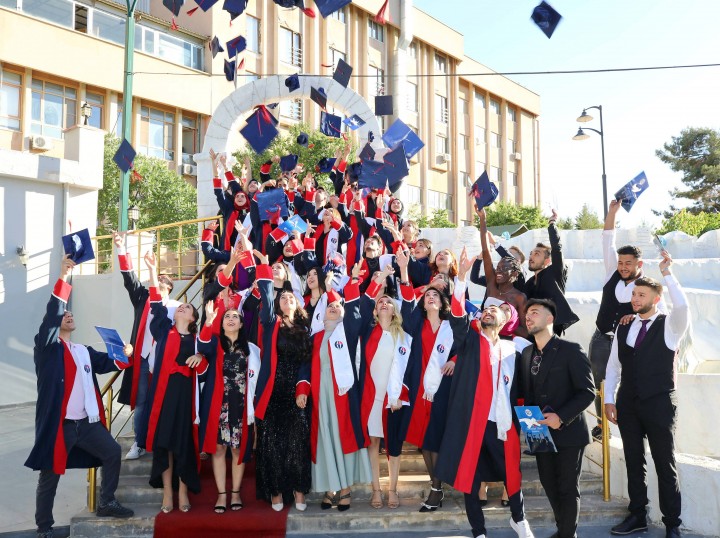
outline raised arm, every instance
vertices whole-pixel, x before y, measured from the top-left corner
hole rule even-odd
[[[400,289],[402,301],[401,310],[404,331],[410,334],[415,335],[422,326],[422,315],[420,310],[417,305],[413,287],[409,279],[408,268],[410,257],[408,252],[399,249],[395,256],[400,275]]]
[[[667,346],[671,349],[676,350],[682,337],[689,327],[689,307],[687,297],[674,276],[670,273],[670,267],[673,262],[671,256],[667,251],[662,251],[663,258],[659,265],[659,269],[663,275],[671,300],[673,306],[671,311],[667,316],[665,328],[665,341]]]
[[[465,309],[466,276],[476,258],[468,258],[467,253],[464,247],[459,262],[457,280],[451,302],[451,316],[449,320],[453,334],[454,342],[457,347],[458,354],[464,348],[466,340],[470,331],[470,319]]]
[[[496,287],[496,275],[488,245],[487,236],[486,214],[484,208],[478,210],[476,207],[476,212],[479,218],[480,224],[480,233],[482,249],[482,254],[483,266],[486,282],[486,287],[494,291]]]
[[[70,295],[71,286],[66,282],[73,269],[75,264],[69,257],[69,255],[65,255],[62,260],[60,273],[47,306],[46,313],[40,326],[38,334],[35,337],[35,348],[36,352],[42,352],[49,346],[57,342],[63,317],[66,309],[66,305]]]
[[[260,252],[256,250],[253,252],[262,263],[256,267],[256,282],[258,290],[260,294],[261,305],[260,312],[260,320],[262,324],[266,326],[265,330],[269,330],[270,326],[275,323],[276,319],[275,308],[273,293],[273,276],[271,267],[267,264],[269,259]]]
[[[551,269],[555,277],[556,282],[560,285],[561,289],[565,289],[566,274],[565,272],[560,235],[556,223],[558,217],[557,213],[553,208],[548,227],[549,239],[551,247]]]
[[[141,284],[134,271],[132,265],[132,260],[126,249],[125,238],[126,240],[126,233],[119,234],[113,231],[113,242],[117,251],[119,266],[123,280],[124,286],[128,293],[131,302],[134,308],[137,308],[145,303],[149,294],[147,289]]]

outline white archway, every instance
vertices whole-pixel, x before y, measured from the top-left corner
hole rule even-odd
[[[219,153],[233,151],[238,148],[228,147],[230,136],[241,128],[241,124],[257,105],[274,103],[301,98],[309,100],[311,87],[324,88],[329,106],[339,110],[348,117],[356,114],[364,120],[365,124],[356,131],[360,139],[360,148],[367,142],[368,133],[372,132],[375,138],[372,145],[381,155],[384,148],[378,121],[366,100],[351,88],[343,86],[329,77],[299,75],[300,88],[290,93],[285,84],[286,75],[276,75],[251,82],[238,88],[220,102],[213,114],[205,134],[202,152],[194,155],[194,159],[197,164],[197,186],[198,216],[212,215],[217,212],[217,206],[212,187],[212,167],[209,154],[211,148]]]

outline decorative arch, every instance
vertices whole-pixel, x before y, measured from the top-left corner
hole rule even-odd
[[[326,91],[328,105],[343,112],[347,117],[356,114],[364,120],[365,124],[355,131],[359,136],[361,148],[367,141],[369,132],[373,132],[375,136],[372,146],[381,155],[384,150],[378,121],[373,111],[365,99],[351,88],[343,86],[329,77],[299,75],[300,88],[290,93],[285,84],[286,75],[276,75],[251,82],[239,87],[219,103],[212,116],[205,135],[202,152],[194,155],[198,170],[197,195],[199,216],[214,214],[217,208],[211,185],[212,177],[212,166],[209,154],[211,148],[220,153],[235,149],[228,147],[231,134],[236,132],[241,128],[241,124],[252,111],[255,106],[297,99],[309,99],[311,87],[322,88]]]

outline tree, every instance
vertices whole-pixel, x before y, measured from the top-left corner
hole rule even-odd
[[[281,134],[276,137],[265,152],[257,154],[248,146],[233,153],[237,161],[233,168],[233,172],[237,178],[241,176],[242,166],[246,157],[250,159],[255,178],[258,179],[259,167],[276,155],[281,157],[290,154],[298,155],[298,162],[304,165],[306,171],[313,172],[316,179],[328,192],[333,192],[332,186],[327,173],[314,173],[316,164],[323,158],[331,158],[348,143],[341,138],[328,137],[317,130],[304,123],[292,125],[287,134]],[[309,142],[308,147],[304,147],[297,144],[297,137],[302,132],[308,134]],[[280,172],[279,165],[273,163],[272,177],[278,176]],[[351,156],[352,154],[355,148],[351,148]]]
[[[601,229],[604,227],[604,223],[595,212],[591,210],[587,204],[584,204],[576,217],[574,221],[574,228],[578,230]]]
[[[560,229],[567,230],[571,230],[575,229],[575,225],[573,220],[570,216],[565,218],[559,219],[556,224],[557,228]]]
[[[656,154],[659,159],[670,166],[672,170],[684,174],[681,180],[687,188],[685,190],[675,189],[669,193],[675,198],[682,198],[693,200],[693,204],[687,209],[691,213],[696,214],[702,211],[720,211],[720,131],[708,128],[689,128],[682,130],[679,136],[673,137],[671,143],[663,145],[663,150],[657,150]],[[671,218],[673,214],[677,212],[677,208],[671,206],[670,210],[663,213],[666,219]]]
[[[195,188],[189,184],[178,174],[168,169],[166,160],[137,155],[134,161],[135,169],[143,178],[138,180],[131,179],[130,192],[130,205],[138,205],[140,217],[137,227],[145,228],[197,218],[197,197]],[[98,226],[97,231],[98,235],[106,235],[117,229],[120,191],[120,171],[112,159],[120,143],[119,139],[109,133],[105,138],[104,154],[103,187],[98,194],[97,222]],[[156,239],[165,241],[177,238],[178,234],[177,227],[162,231],[162,237]],[[183,236],[192,238],[194,243],[197,233],[197,225],[189,225],[183,228]]]
[[[684,208],[670,217],[663,220],[661,227],[656,233],[661,235],[674,231],[681,231],[690,235],[699,236],[710,230],[720,229],[720,213],[712,213],[704,212],[692,213]]]
[[[542,214],[539,208],[535,206],[516,205],[505,201],[500,201],[486,208],[487,226],[501,226],[513,224],[524,224],[528,229],[543,228],[547,227],[548,223],[546,218]],[[479,223],[476,215],[474,223],[477,227]]]

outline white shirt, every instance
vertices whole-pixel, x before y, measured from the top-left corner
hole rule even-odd
[[[72,352],[73,345],[69,343],[67,344],[76,365],[76,372],[71,392],[69,398],[66,410],[65,419],[78,420],[86,418],[88,415],[85,409],[85,394],[83,381],[81,376],[84,374],[82,366]]]
[[[687,299],[677,280],[673,275],[669,274],[664,277],[665,284],[671,299],[673,309],[666,317],[664,329],[664,338],[666,346],[672,350],[676,350],[681,339],[689,327],[689,309]],[[618,354],[617,329],[612,345],[606,372],[605,383],[605,404],[615,404],[615,396],[620,380],[622,369]],[[633,347],[642,325],[641,316],[636,316],[630,326],[627,337],[626,344]],[[658,315],[663,313],[657,310],[649,319],[650,321],[647,325],[647,331],[651,327]]]

